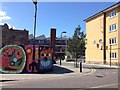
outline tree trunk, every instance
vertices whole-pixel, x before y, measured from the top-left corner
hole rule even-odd
[[[78,67],[77,62],[77,53],[76,56],[76,69]]]

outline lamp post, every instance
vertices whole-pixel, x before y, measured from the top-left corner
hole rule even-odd
[[[36,22],[37,10],[37,0],[33,0],[33,2],[35,6],[35,10],[34,23],[34,41],[33,39],[34,42],[34,46],[35,44],[35,38],[36,26]]]
[[[68,32],[65,31],[61,32],[61,42],[62,40],[62,35],[63,33],[67,33]],[[60,60],[60,64],[61,66],[61,62],[62,56],[61,54]],[[62,41],[61,43],[61,52],[62,50]]]
[[[36,22],[37,10],[37,0],[33,0],[34,6],[35,4],[35,9],[34,22],[34,32],[33,45],[33,58],[32,62],[29,66],[30,70],[31,68],[33,73],[34,71],[35,67],[37,71],[37,63],[35,61],[35,38],[36,26]]]

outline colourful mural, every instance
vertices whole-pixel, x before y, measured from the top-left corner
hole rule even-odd
[[[27,61],[26,68],[27,72],[38,72],[38,63],[39,53],[38,55],[39,51],[39,46],[37,45],[35,45],[35,60],[33,60],[33,45],[25,45],[25,50],[27,57]]]
[[[40,54],[40,60],[39,64],[40,62],[39,69],[42,71],[48,69],[52,69],[53,64],[52,61],[52,57],[53,51],[49,49],[50,50],[45,50],[43,49]]]
[[[34,49],[33,45],[26,45],[25,44],[24,49],[20,46],[14,45],[8,45],[4,47],[0,50],[0,72],[5,73],[21,73],[25,67],[26,72],[36,72],[43,71],[47,69],[52,69],[53,65],[52,61],[53,55],[53,51],[49,49],[48,50],[44,49],[38,45],[35,45],[35,60],[33,57],[34,50],[33,47]]]
[[[0,57],[1,55],[0,62],[0,72],[5,73],[21,73],[23,70],[25,66],[26,60],[26,55],[22,47],[15,45],[8,45],[4,47],[0,50]]]

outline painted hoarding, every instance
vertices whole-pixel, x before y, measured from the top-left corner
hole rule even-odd
[[[42,71],[49,69],[52,69],[53,65],[52,61],[52,57],[53,51],[51,50],[45,50],[43,49],[40,54],[39,68],[41,72]]]
[[[37,45],[35,45],[35,60],[33,60],[33,45],[25,45],[25,51],[27,56],[27,60],[26,67],[27,72],[38,72],[38,63],[39,53],[38,55],[39,51],[39,46]]]
[[[4,46],[0,51],[0,55],[1,57],[0,60],[0,72],[5,73],[21,73],[23,70],[25,66],[26,60],[26,55],[22,47],[15,45],[8,45]]]

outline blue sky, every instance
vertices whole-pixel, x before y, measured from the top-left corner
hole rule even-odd
[[[62,31],[66,31],[68,33],[64,34],[68,36],[69,37],[71,37],[73,35],[74,31],[78,24],[79,26],[80,24],[82,31],[86,32],[85,31],[85,24],[84,19],[85,19],[91,16],[108,7],[116,3],[114,2],[73,2],[39,2],[38,5],[37,21],[37,25],[36,36],[42,35],[43,34],[47,37],[51,36],[50,35],[50,29],[53,27],[57,29],[56,37],[57,36],[59,37]],[[33,33],[34,17],[34,4],[30,2],[2,2],[0,5],[2,5],[2,6],[1,10],[5,17],[8,17],[1,20],[1,23],[7,22],[8,23],[12,26],[13,26],[17,29],[25,29],[29,30],[29,34],[31,34]]]

